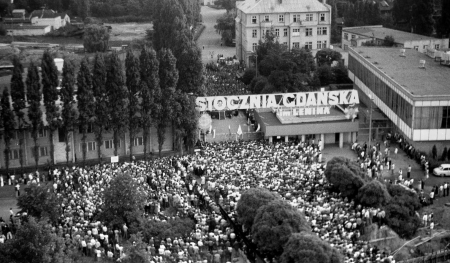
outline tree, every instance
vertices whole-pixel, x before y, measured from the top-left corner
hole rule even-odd
[[[236,29],[235,22],[235,17],[236,15],[231,12],[227,12],[217,19],[216,24],[214,27],[215,28],[217,33],[220,34],[226,45],[228,46],[232,44],[232,41],[235,37],[235,27]]]
[[[444,147],[443,153],[442,154],[441,161],[446,161],[447,159],[448,154],[448,150],[447,147]]]
[[[127,98],[127,91],[124,85],[124,79],[122,65],[117,53],[113,52],[109,57],[108,61],[109,65],[108,66],[106,82],[108,101],[109,105],[108,106],[109,123],[112,128],[113,132],[114,155],[118,156],[118,149],[120,140],[120,136],[124,133],[124,128],[127,124],[127,107],[129,106]]]
[[[67,58],[64,61],[62,76],[61,91],[61,99],[63,103],[62,114],[62,118],[64,133],[64,139],[66,146],[65,148],[66,152],[66,161],[68,165],[69,159],[70,146],[69,142],[70,136],[70,132],[73,132],[75,122],[77,117],[77,113],[74,107],[75,102],[74,98],[75,90],[74,92],[75,80],[75,66],[73,61]]]
[[[84,31],[83,44],[86,51],[90,53],[95,52],[104,52],[108,50],[109,46],[109,31],[107,27],[93,24],[90,24],[85,27]]]
[[[310,227],[303,214],[298,209],[291,206],[288,202],[281,200],[275,200],[261,207],[257,211],[251,233],[253,239],[259,250],[270,259],[274,258],[279,259],[279,258],[283,252],[283,248],[288,241],[290,234],[302,232],[310,232]]]
[[[24,117],[25,115],[23,111],[26,107],[25,100],[25,85],[23,81],[23,77],[22,75],[24,71],[21,63],[19,57],[14,56],[12,61],[14,66],[12,75],[10,88],[11,92],[11,96],[13,104],[13,108],[18,121],[19,145],[19,162],[23,171],[24,157],[23,151],[24,137],[24,127],[26,123]]]
[[[215,2],[217,3],[216,4],[226,9],[227,11],[227,12],[235,8],[236,6],[236,0],[219,0]]]
[[[395,0],[394,3],[392,11],[392,15],[394,19],[395,24],[409,24],[411,20],[411,7],[414,3],[416,1],[412,0]]]
[[[10,153],[11,141],[14,137],[15,127],[16,124],[15,117],[10,100],[10,94],[7,87],[5,87],[2,94],[1,103],[1,122],[3,129],[3,137],[5,144],[4,156],[5,160],[5,165],[6,173],[9,174],[9,161]]]
[[[317,51],[315,58],[317,63],[319,67],[325,65],[332,66],[332,65],[334,61],[339,62],[342,60],[342,57],[341,53],[331,49],[327,48],[325,49],[324,49]]]
[[[320,239],[317,235],[309,233],[295,233],[290,236],[288,241],[285,245],[283,253],[281,257],[281,263],[294,263],[298,262],[321,263],[339,263],[343,262],[342,256],[337,250],[333,248],[326,242]]]
[[[438,34],[441,38],[448,38],[450,35],[450,27],[447,25],[450,25],[450,2],[446,0],[441,0],[441,16],[437,22],[436,26],[436,30]]]
[[[89,125],[92,125],[95,111],[95,103],[93,91],[92,86],[92,80],[91,71],[89,67],[89,62],[86,56],[81,62],[79,71],[77,77],[77,92],[78,112],[79,114],[78,118],[78,122],[82,135],[82,152],[83,166],[85,165],[86,155],[87,152],[86,139],[87,130]]]
[[[385,185],[377,180],[372,180],[360,188],[357,195],[356,200],[361,204],[368,207],[380,207],[388,203],[391,198],[389,194]]]
[[[141,103],[140,107],[141,111],[141,124],[143,131],[144,155],[144,159],[147,159],[148,143],[153,113],[153,109],[157,106],[154,102],[154,90],[159,88],[159,63],[156,52],[152,49],[146,48],[148,47],[143,47],[140,57],[140,63],[141,71],[140,69],[141,83]]]
[[[32,184],[25,188],[25,194],[19,196],[17,204],[20,209],[27,211],[29,215],[38,218],[47,218],[56,223],[58,220],[61,213],[60,201],[52,189],[51,185],[38,186],[34,184]]]
[[[66,248],[63,238],[51,233],[51,227],[44,221],[37,222],[31,215],[18,229],[13,239],[10,240],[4,244],[0,244],[0,256],[4,262],[17,263],[25,262],[34,263],[50,263],[63,262],[65,255],[64,251]]]
[[[106,94],[106,81],[107,73],[105,61],[103,54],[97,53],[95,57],[94,63],[93,74],[93,80],[92,84],[94,97],[95,97],[95,113],[94,130],[96,138],[98,155],[99,162],[101,162],[102,154],[101,147],[103,144],[103,134],[106,127],[108,127],[108,97]]]
[[[110,225],[110,226],[119,227],[126,223],[128,227],[133,228],[137,227],[142,213],[144,212],[144,205],[147,197],[145,192],[137,181],[133,180],[132,176],[126,172],[122,174],[119,174],[111,180],[109,186],[104,189],[104,202],[102,206],[102,211],[99,216],[100,219]]]
[[[203,66],[201,54],[201,50],[194,41],[188,41],[183,49],[183,52],[176,57],[176,63],[179,74],[177,85],[177,89],[187,93],[200,94],[204,82],[203,71]]]
[[[437,150],[436,145],[433,145],[432,150],[432,155],[433,159],[435,159],[436,161],[437,157]]]
[[[391,35],[389,35],[385,37],[383,42],[383,46],[391,47],[395,45],[395,40],[393,36]]]
[[[255,217],[258,210],[262,206],[266,205],[272,201],[281,199],[278,193],[272,192],[264,188],[250,188],[243,193],[238,202],[236,210],[238,222],[244,226],[248,231],[252,228]]]
[[[50,150],[51,164],[54,165],[54,131],[59,128],[60,124],[60,119],[59,106],[55,105],[58,98],[57,90],[58,84],[58,71],[55,64],[52,56],[48,50],[44,52],[41,64],[41,77],[43,97],[45,107],[46,111],[46,118],[50,135],[49,137],[50,145]]]
[[[152,39],[155,49],[158,50],[165,48],[170,49],[176,53],[175,50],[181,47],[180,43],[183,37],[182,35],[186,33],[186,29],[187,23],[185,14],[182,6],[181,1],[175,0],[156,0],[154,11],[155,16],[153,22],[153,35]]]
[[[348,70],[342,62],[337,65],[331,68],[332,73],[334,78],[334,83],[337,84],[351,84],[353,83],[351,79],[348,76]]]
[[[330,84],[335,82],[335,79],[333,74],[332,69],[329,65],[325,64],[321,66],[317,68],[317,69],[314,73],[319,79],[322,86],[326,86]]]
[[[42,117],[41,104],[41,100],[42,96],[41,89],[39,82],[39,74],[37,66],[32,62],[28,69],[26,84],[27,84],[27,95],[29,107],[28,110],[28,117],[31,124],[31,135],[33,139],[34,143],[33,154],[35,161],[35,166],[36,170],[38,169],[39,157],[38,133],[41,128],[43,128]]]
[[[138,94],[140,91],[141,86],[140,79],[140,72],[139,61],[130,48],[127,52],[125,64],[126,70],[126,84],[128,96],[128,128],[130,143],[129,147],[130,151],[130,160],[132,160],[132,150],[133,148],[135,135],[137,134],[139,126],[139,119],[138,115],[139,107]]]
[[[357,194],[359,189],[363,186],[365,181],[364,176],[360,170],[359,166],[355,163],[344,157],[333,157],[328,163],[325,171],[325,175],[328,181],[332,186],[336,190],[344,197],[354,198]]]
[[[245,85],[249,85],[254,78],[255,78],[256,74],[256,70],[253,68],[247,68],[244,72],[243,76],[242,77],[242,81]]]
[[[159,71],[159,75],[161,92],[161,96],[155,96],[155,102],[162,107],[160,109],[154,112],[158,115],[155,119],[157,123],[157,130],[158,144],[159,154],[161,154],[162,148],[165,138],[165,131],[169,123],[173,121],[174,116],[175,112],[173,108],[172,108],[175,103],[175,90],[178,80],[178,72],[176,68],[176,60],[171,51],[166,49],[161,49],[158,54],[160,66]]]
[[[434,25],[434,20],[432,16],[434,10],[433,6],[433,2],[428,0],[416,0],[411,8],[411,24],[412,32],[418,34],[429,36],[433,33]]]

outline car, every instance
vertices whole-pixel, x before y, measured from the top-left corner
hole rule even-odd
[[[433,174],[436,176],[450,176],[450,164],[442,164],[438,167],[437,167],[433,170]]]

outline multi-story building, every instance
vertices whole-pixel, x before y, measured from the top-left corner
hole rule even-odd
[[[427,51],[428,48],[437,49],[444,49],[449,47],[449,38],[445,38],[441,39],[437,38],[420,35],[402,31],[386,28],[380,25],[374,26],[348,27],[342,29],[342,47],[344,50],[349,46],[357,47],[363,45],[363,43],[372,41],[379,45],[383,43],[385,37],[390,36],[394,37],[395,46],[410,49],[415,49],[422,53]]]
[[[265,35],[268,30],[273,30],[279,42],[287,46],[288,49],[299,48],[306,48],[311,50],[327,48],[330,43],[331,6],[326,4],[326,0],[320,2],[317,0],[246,0],[246,1],[236,1],[237,14],[236,19],[236,50],[237,58],[244,61],[248,65],[248,60],[250,56],[254,55],[260,40],[263,40]]]
[[[354,82],[355,88],[359,91],[361,101],[368,106],[371,102],[368,95],[372,96],[373,102],[387,117],[394,131],[401,134],[418,149],[428,152],[434,144],[441,149],[450,141],[450,91],[449,87],[450,79],[450,54],[443,52],[440,59],[430,57],[413,49],[402,50],[397,48],[365,47],[349,47],[348,75]]]

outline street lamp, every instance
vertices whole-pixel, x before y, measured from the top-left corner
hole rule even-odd
[[[373,105],[373,99],[372,94],[369,94],[370,104],[369,126],[369,147],[371,147],[372,131],[372,117],[373,107],[372,109]]]

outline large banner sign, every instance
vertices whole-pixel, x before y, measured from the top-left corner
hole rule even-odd
[[[348,105],[359,104],[359,98],[357,90],[336,90],[334,91],[302,92],[298,93],[263,94],[251,95],[227,96],[199,97],[196,98],[196,108],[200,111],[221,111],[226,110],[249,109],[272,108],[287,107],[291,108],[310,107],[314,107],[340,105]]]

